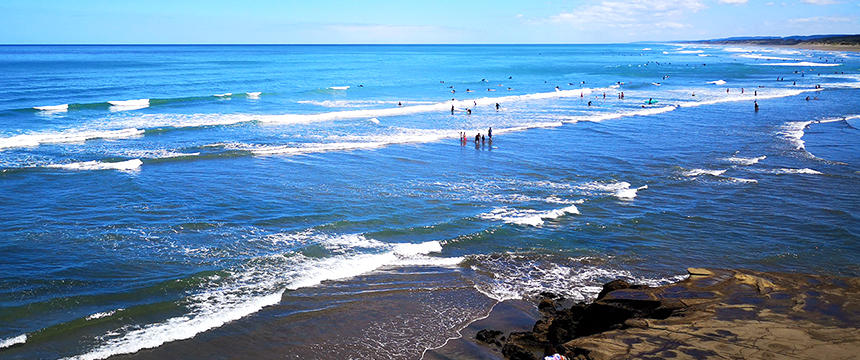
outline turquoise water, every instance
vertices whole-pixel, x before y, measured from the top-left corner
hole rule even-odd
[[[413,358],[454,334],[462,322],[479,317],[495,301],[555,291],[583,300],[595,295],[601,283],[619,277],[653,285],[680,279],[689,265],[859,276],[858,217],[860,166],[860,57],[853,53],[667,44],[619,45],[480,46],[1,46],[0,60],[0,358],[99,358],[168,346],[186,338],[227,338],[271,328],[275,317],[301,332],[303,322],[291,315],[357,300],[379,290],[369,278],[408,294],[461,289],[462,295],[428,300],[429,306],[460,311],[411,319],[438,332],[406,344],[402,357]],[[475,134],[493,127],[492,143],[473,144]],[[362,348],[334,345],[332,350],[361,354]],[[394,337],[381,336],[373,346],[384,349]],[[319,303],[305,307],[302,296],[313,293]],[[457,138],[465,130],[467,145]]]

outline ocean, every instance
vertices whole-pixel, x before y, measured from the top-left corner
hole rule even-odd
[[[856,53],[691,44],[646,44],[598,45],[0,46],[0,359],[205,358],[416,358],[458,336],[460,330],[507,298],[534,301],[542,291],[556,292],[577,300],[592,300],[604,282],[619,278],[654,286],[683,279],[689,266],[860,276],[860,57]]]

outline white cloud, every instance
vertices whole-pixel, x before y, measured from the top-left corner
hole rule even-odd
[[[828,5],[835,4],[838,2],[834,0],[802,0],[804,3],[816,5]]]
[[[675,29],[689,27],[681,22],[686,14],[696,12],[705,8],[703,2],[699,0],[678,1],[654,0],[631,0],[625,1],[605,0],[585,5],[568,12],[562,12],[545,19],[545,22],[567,24],[581,28],[596,26],[602,26],[620,28],[668,28]]]
[[[748,0],[719,0],[720,3],[733,4],[744,4],[748,2]]]
[[[817,16],[815,17],[801,18],[789,19],[788,22],[794,24],[800,24],[823,23],[831,23],[848,22],[852,22],[854,19],[850,17],[831,17]]]

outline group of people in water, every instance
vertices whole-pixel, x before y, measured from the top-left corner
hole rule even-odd
[[[475,135],[474,140],[474,144],[476,148],[477,148],[488,143],[492,147],[493,140],[492,127],[489,127],[486,135],[480,133],[480,132]],[[468,144],[468,139],[467,135],[465,131],[461,131],[459,134],[460,136],[460,141],[462,147]]]
[[[486,134],[477,133],[473,140],[476,147],[479,147],[488,143],[492,145],[493,141],[492,130],[490,126]],[[461,145],[464,146],[468,144],[469,139],[465,131],[461,131],[459,134]],[[642,106],[643,108],[647,105],[654,105],[659,102],[650,97]],[[625,99],[625,95],[623,91],[620,91],[617,95],[618,99],[623,100]],[[456,107],[452,103],[450,110],[451,115],[454,115],[457,111]],[[760,108],[757,100],[754,100],[754,111],[758,112]],[[497,112],[501,110],[501,106],[499,103],[495,103],[494,107]],[[472,112],[472,108],[467,108],[463,111],[470,116]],[[740,88],[740,93],[745,94],[746,92],[745,88]],[[777,81],[785,81],[784,77],[777,77]],[[757,97],[759,91],[755,90],[753,96]],[[593,102],[588,100],[587,106],[592,106]],[[473,106],[476,108],[478,104],[473,99]],[[795,71],[795,73],[799,73],[803,77],[804,73],[801,71]],[[669,79],[669,75],[663,76],[663,80]],[[821,85],[815,85],[815,89],[821,89]],[[604,101],[606,98],[606,94],[604,91],[602,95]],[[560,87],[556,86],[555,91],[561,91]],[[453,85],[448,87],[451,88],[451,92],[454,93]],[[730,93],[730,89],[726,88],[726,93]],[[397,106],[403,106],[399,101]],[[618,82],[619,86],[623,84],[622,82]],[[691,96],[696,96],[694,91]],[[794,81],[792,85],[796,85],[796,81]],[[466,92],[472,92],[469,88]],[[806,96],[807,101],[811,99]],[[484,78],[482,82],[487,82]],[[488,88],[488,92],[493,90]],[[456,101],[453,97],[451,101]],[[444,83],[444,81],[440,81],[440,83]],[[580,97],[584,97],[583,93]],[[573,85],[571,82],[569,85]]]

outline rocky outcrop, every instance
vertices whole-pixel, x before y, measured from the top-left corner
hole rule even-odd
[[[542,359],[546,355],[558,353],[574,359],[682,358],[699,359],[717,358],[758,359],[784,358],[849,359],[860,353],[860,279],[691,268],[689,278],[681,282],[660,287],[633,286],[619,279],[606,284],[596,300],[589,304],[573,304],[550,294],[545,294],[539,305],[542,317],[530,332],[514,332],[506,335],[499,331],[480,331],[477,340],[492,347],[498,347],[507,359]]]

